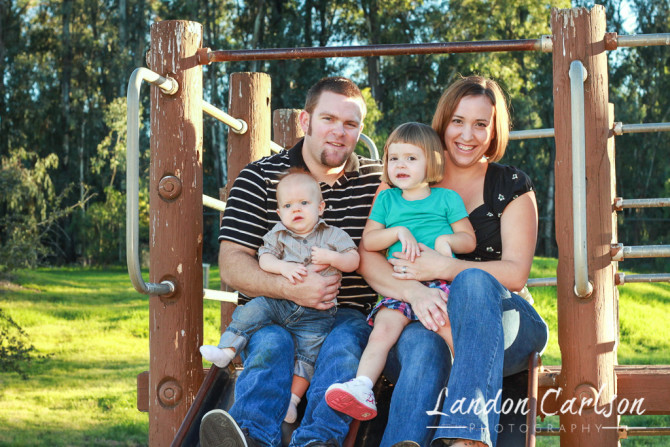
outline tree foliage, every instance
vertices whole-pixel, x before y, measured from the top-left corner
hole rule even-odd
[[[48,243],[33,243],[31,259],[42,260],[50,247],[60,262],[114,263],[124,258],[125,124],[124,100],[127,81],[134,68],[144,65],[151,24],[159,20],[186,19],[203,23],[203,45],[215,49],[239,49],[529,39],[549,33],[551,7],[570,8],[568,0],[511,0],[507,1],[461,0],[200,0],[196,2],[181,0],[44,0],[0,0],[0,154],[9,166],[15,166],[19,158],[22,170],[3,171],[9,196],[26,197],[25,186],[16,180],[17,173],[49,171],[51,186],[43,191],[43,201],[58,200],[64,208],[83,200],[89,190],[96,197],[74,214],[62,216]],[[457,76],[478,73],[499,80],[511,100],[514,129],[551,128],[553,124],[551,55],[534,52],[492,53],[241,62],[208,65],[204,69],[204,99],[224,110],[228,95],[228,75],[240,71],[264,71],[272,76],[272,108],[302,108],[306,89],[324,75],[342,74],[353,78],[365,91],[370,107],[364,130],[381,148],[392,128],[405,121],[430,122],[438,96]],[[616,121],[627,123],[668,121],[669,105],[668,47],[624,48],[610,53],[610,99],[615,105]],[[627,198],[668,196],[668,134],[637,134],[617,138],[617,193]],[[539,254],[555,255],[553,220],[553,164],[555,151],[552,138],[512,142],[504,162],[522,167],[536,182],[541,220]],[[670,0],[607,0],[608,30],[623,33],[667,33]],[[226,183],[226,127],[205,116],[203,156],[206,194],[215,196]],[[622,212],[620,238],[625,244],[662,243],[668,236],[668,210]],[[141,191],[146,191],[148,160],[148,95],[144,93],[141,140]],[[205,259],[215,260],[218,212],[205,214]],[[19,231],[25,241],[37,240],[39,232]],[[16,218],[5,215],[2,240],[8,241],[7,220]],[[3,212],[10,212],[8,199],[2,199]],[[39,223],[39,211],[25,212]],[[587,0],[573,4],[592,7]],[[37,184],[39,177],[27,177]]]

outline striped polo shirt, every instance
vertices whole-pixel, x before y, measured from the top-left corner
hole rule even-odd
[[[235,181],[229,195],[221,225],[219,239],[236,243],[257,251],[263,244],[263,236],[272,229],[279,220],[277,212],[276,188],[278,176],[292,167],[307,168],[302,155],[302,140],[292,148],[251,163],[242,170]],[[352,153],[345,165],[344,174],[331,186],[326,183],[320,182],[321,191],[326,205],[322,219],[327,223],[346,231],[358,246],[377,189],[381,180],[382,165],[380,161],[370,160]],[[343,273],[338,299],[340,306],[358,309],[366,313],[370,310],[376,301],[377,295],[357,273]],[[240,295],[240,302],[245,303],[249,299]]]

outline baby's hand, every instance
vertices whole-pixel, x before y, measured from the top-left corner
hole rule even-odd
[[[449,235],[442,235],[437,237],[435,243],[435,250],[444,256],[449,257],[453,257],[453,253],[451,247],[449,243]]]
[[[326,248],[316,247],[318,246],[313,246],[311,250],[311,259],[312,263],[317,264],[321,264],[330,265],[332,262],[331,253],[332,255],[333,251]]]
[[[402,251],[407,257],[410,262],[414,262],[415,258],[420,255],[420,251],[419,246],[417,241],[411,233],[406,227],[398,227],[398,239],[401,243],[402,247]]]
[[[281,269],[281,274],[293,284],[296,284],[296,282],[302,282],[304,276],[307,276],[307,268],[303,264],[294,262],[286,262]]]

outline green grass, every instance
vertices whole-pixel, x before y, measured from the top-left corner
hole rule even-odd
[[[0,445],[17,446],[140,446],[148,444],[148,415],[136,410],[136,375],[148,369],[149,359],[148,326],[148,298],[134,291],[124,268],[97,269],[59,268],[16,272],[11,283],[0,283],[0,307],[26,331],[39,354],[49,356],[43,361],[33,363],[28,380],[22,380],[17,373],[0,373]],[[670,364],[670,341],[664,336],[666,323],[670,320],[670,287],[666,284],[631,284],[619,288],[620,294],[621,343],[619,349],[619,362],[631,364]],[[544,364],[560,364],[560,354],[557,341],[556,288],[532,288],[537,309],[549,324],[551,332],[549,346],[543,357]],[[204,312],[204,335],[206,343],[218,340],[219,316],[218,303],[206,301]],[[626,418],[621,422],[633,426],[670,426],[669,416],[640,417],[633,420]],[[537,258],[532,277],[555,277],[556,260]],[[667,445],[668,437],[660,438],[633,438],[623,441],[624,446]],[[558,446],[558,438],[539,438],[538,446]],[[218,288],[218,270],[211,268],[209,288]]]

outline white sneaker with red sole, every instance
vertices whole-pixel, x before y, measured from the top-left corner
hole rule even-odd
[[[333,384],[326,391],[325,398],[328,405],[335,410],[339,411],[355,419],[364,421],[372,419],[377,415],[376,401],[372,390],[355,379],[349,381],[341,384]]]

